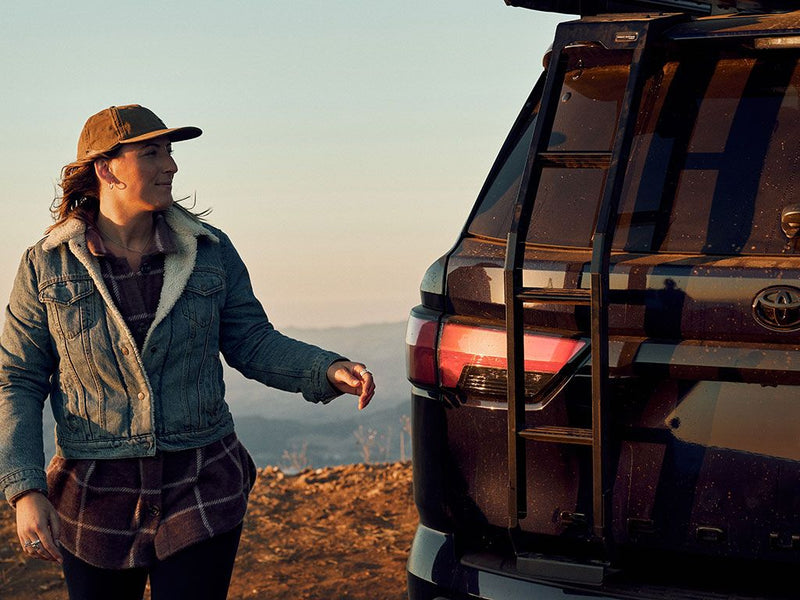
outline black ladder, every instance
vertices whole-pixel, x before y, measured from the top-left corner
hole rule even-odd
[[[506,312],[508,374],[508,423],[509,529],[514,540],[521,519],[527,515],[525,440],[590,446],[592,455],[592,512],[591,519],[593,541],[605,548],[610,542],[608,529],[611,505],[610,459],[608,434],[609,410],[608,378],[609,372],[609,342],[608,319],[610,254],[620,195],[630,152],[652,41],[664,29],[684,17],[673,15],[637,16],[603,22],[600,18],[563,23],[558,27],[546,76],[530,149],[517,200],[507,244],[504,272]],[[601,168],[607,171],[593,237],[589,288],[533,288],[523,286],[523,268],[526,240],[543,167],[556,168]],[[562,304],[591,307],[591,343],[584,346],[533,398],[533,405],[544,406],[558,394],[587,362],[591,362],[591,428],[563,427],[527,427],[525,423],[524,340],[524,303]],[[595,43],[609,49],[634,50],[617,124],[611,152],[547,151],[567,62],[565,48],[576,43]],[[602,581],[602,570],[586,569],[586,565],[569,566],[545,557],[532,565],[544,575],[556,573],[558,577],[596,583]]]

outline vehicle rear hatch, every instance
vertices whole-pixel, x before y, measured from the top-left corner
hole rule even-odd
[[[603,563],[605,585],[611,585],[605,566],[637,563],[649,556],[796,565],[800,557],[800,395],[800,259],[797,239],[784,235],[800,181],[800,73],[796,40],[799,14],[752,17],[742,16],[694,20],[673,26],[663,35],[647,68],[615,221],[608,277],[609,416],[605,451],[612,458],[604,493],[609,507],[606,530],[598,537],[593,491],[593,445],[530,440],[523,442],[524,500],[518,524],[509,512],[509,462],[507,394],[507,240],[518,196],[525,194],[525,169],[543,86],[538,84],[503,148],[457,245],[446,259],[446,315],[438,332],[438,380],[452,408],[446,414],[448,451],[453,470],[449,508],[467,549],[508,548],[516,552],[519,571],[526,571],[521,556],[543,554]],[[582,36],[564,49],[566,67],[555,92],[558,104],[546,149],[562,162],[544,165],[535,189],[531,225],[526,234],[522,278],[525,288],[564,290],[591,288],[592,240],[612,159],[595,158],[613,151],[633,52],[624,46],[609,47]],[[585,365],[551,401],[534,403],[535,393],[592,341],[591,307],[535,300],[523,303],[525,424],[574,431],[593,427],[591,367]],[[596,21],[626,33],[626,17]],[[533,576],[548,576],[534,565]],[[578,163],[564,164],[571,152]],[[512,543],[505,546],[511,521]],[[730,564],[721,569],[732,579]]]

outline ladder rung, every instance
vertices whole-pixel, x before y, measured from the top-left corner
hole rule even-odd
[[[593,441],[592,429],[588,428],[561,427],[555,426],[541,426],[539,427],[528,428],[519,431],[519,435],[524,438],[530,440],[579,445],[591,445]]]
[[[611,163],[612,152],[598,151],[565,151],[559,152],[548,151],[542,152],[538,155],[543,167],[580,168],[608,168]]]
[[[524,302],[539,302],[560,304],[591,305],[591,290],[583,288],[575,288],[571,289],[563,288],[524,288],[519,291],[517,298]]]

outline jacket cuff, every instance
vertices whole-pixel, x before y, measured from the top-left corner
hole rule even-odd
[[[5,477],[0,483],[0,486],[7,501],[13,506],[16,499],[26,492],[34,490],[41,491],[46,494],[47,486],[46,475],[44,469],[34,468],[26,468],[14,472]]]
[[[342,361],[347,361],[347,358],[332,352],[327,351],[323,351],[314,362],[313,368],[312,383],[313,390],[312,395],[303,394],[306,400],[317,403],[327,404],[342,394],[339,390],[332,386],[327,377],[327,371],[332,363]]]

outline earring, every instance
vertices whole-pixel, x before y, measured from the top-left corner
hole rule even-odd
[[[112,182],[110,183],[109,184],[109,189],[112,190],[114,189],[114,183]]]

